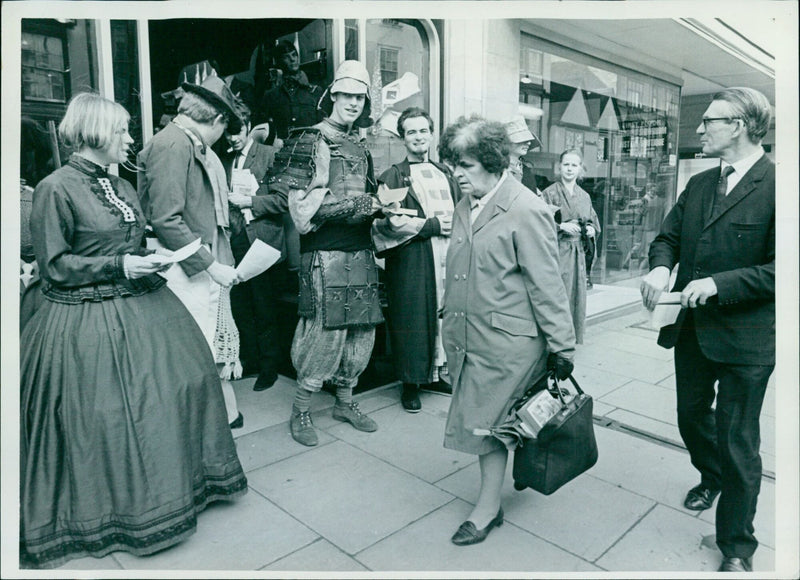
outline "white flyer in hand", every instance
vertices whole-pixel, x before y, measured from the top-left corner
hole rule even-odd
[[[660,294],[658,302],[653,310],[650,314],[650,327],[657,330],[665,326],[675,323],[681,310],[680,292],[665,293]]]
[[[197,252],[201,246],[201,239],[198,238],[173,252],[168,256],[158,255],[158,257],[163,264],[180,262],[188,258]]]
[[[393,203],[402,201],[406,197],[409,187],[404,187],[392,189],[387,187],[385,184],[381,183],[378,188],[377,196],[381,204],[385,206]]]
[[[242,260],[236,269],[241,282],[246,281],[264,272],[279,260],[281,252],[260,240],[256,239],[250,247]]]

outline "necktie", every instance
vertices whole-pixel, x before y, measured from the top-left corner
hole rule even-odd
[[[717,185],[712,212],[712,216],[716,214],[723,201],[727,197],[728,176],[735,171],[733,167],[729,165],[724,168],[721,173]]]

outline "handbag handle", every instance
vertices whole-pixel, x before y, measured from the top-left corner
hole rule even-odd
[[[563,394],[561,390],[558,385],[558,380],[553,373],[548,375],[548,379],[552,379],[553,383],[552,389],[548,383],[548,389],[551,393],[555,392],[560,401],[561,401],[562,405],[566,404],[564,400]],[[571,373],[567,378],[572,384],[576,391],[578,395],[582,395],[585,393]]]

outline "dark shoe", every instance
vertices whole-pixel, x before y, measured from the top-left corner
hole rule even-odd
[[[468,520],[461,524],[461,525],[451,539],[454,544],[461,546],[479,543],[485,540],[489,533],[494,527],[498,527],[502,525],[504,520],[504,515],[501,507],[496,515],[484,529],[478,530],[473,522]]]
[[[242,362],[243,371],[241,378],[246,378],[259,375],[259,369],[257,365]]]
[[[752,572],[752,558],[724,557],[718,571],[723,572]]]
[[[688,509],[696,511],[703,511],[711,508],[715,499],[720,492],[720,490],[714,490],[707,487],[702,483],[692,488],[689,492],[688,492],[683,505]]]
[[[318,437],[314,428],[309,411],[300,411],[293,407],[292,415],[290,421],[290,429],[293,439],[299,443],[306,446],[316,446],[318,443]]]
[[[444,381],[440,381],[435,383],[420,386],[423,390],[445,394],[452,395],[452,386]]]
[[[410,413],[418,413],[421,409],[421,402],[419,396],[419,389],[417,385],[413,384],[403,384],[403,391],[401,395],[401,402],[404,409]]]
[[[253,388],[254,391],[263,391],[271,387],[275,384],[278,376],[276,372],[266,372],[262,371],[255,382]]]
[[[378,426],[376,422],[361,412],[358,407],[357,403],[353,402],[347,405],[344,405],[337,402],[334,406],[333,411],[333,418],[341,421],[345,421],[350,423],[358,430],[366,432],[373,432],[377,430]]]
[[[239,412],[237,417],[234,421],[229,424],[231,429],[238,429],[243,427],[244,422],[243,413]]]

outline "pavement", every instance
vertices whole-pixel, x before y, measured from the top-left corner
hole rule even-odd
[[[407,414],[399,404],[399,383],[358,394],[359,406],[380,424],[377,433],[363,433],[330,417],[334,398],[324,391],[313,397],[312,414],[321,442],[312,449],[293,442],[287,425],[296,383],[283,375],[270,390],[253,392],[253,378],[237,381],[234,387],[246,424],[234,432],[238,451],[249,481],[249,492],[237,502],[213,504],[199,516],[197,532],[179,545],[145,558],[118,552],[101,559],[86,558],[70,562],[59,570],[120,571],[178,570],[234,573],[258,571],[260,576],[286,577],[334,574],[378,576],[391,573],[422,578],[425,574],[499,572],[519,575],[600,572],[677,574],[715,572],[722,558],[714,542],[714,510],[691,512],[681,505],[687,490],[700,481],[680,440],[675,422],[675,391],[672,353],[655,345],[656,332],[647,326],[647,314],[631,298],[607,297],[610,303],[599,309],[597,296],[608,290],[594,286],[585,341],[578,349],[575,376],[583,389],[594,397],[595,429],[599,450],[598,464],[548,497],[531,490],[514,491],[510,462],[502,498],[506,521],[480,545],[455,547],[449,540],[476,501],[480,475],[476,457],[442,448],[442,440],[450,396],[423,391],[421,413]],[[775,571],[775,381],[769,386],[762,416],[762,454],[765,472],[755,520],[756,534],[761,544],[754,557],[754,570],[762,572]]]

